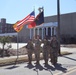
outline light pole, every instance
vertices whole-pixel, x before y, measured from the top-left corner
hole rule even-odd
[[[59,52],[58,50],[59,55],[61,55],[60,48],[60,0],[57,0],[57,14],[58,26],[58,35],[59,47]]]

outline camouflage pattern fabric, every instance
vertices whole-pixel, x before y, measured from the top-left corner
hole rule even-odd
[[[34,50],[33,42],[29,40],[26,47],[27,48],[28,56],[29,63],[31,63],[32,59],[32,54]]]
[[[57,39],[53,40],[52,38],[50,45],[51,46],[50,53],[51,62],[53,65],[57,63],[58,57],[58,43]]]
[[[34,43],[35,43],[34,47],[35,53],[35,58],[38,63],[40,59],[40,52],[41,44],[41,40],[39,39],[35,39]]]
[[[43,51],[43,57],[46,65],[48,62],[49,52],[50,46],[50,42],[48,40],[44,39],[43,44],[44,42]]]

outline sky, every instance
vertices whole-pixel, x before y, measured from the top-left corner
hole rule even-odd
[[[2,18],[6,18],[6,22],[9,23],[13,24],[14,23],[15,23],[19,20],[21,20],[27,16],[29,14],[35,9],[35,16],[39,13],[38,8],[40,7],[44,7],[44,17],[48,16],[57,15],[57,0],[0,0],[0,20]],[[76,12],[76,0],[60,0],[60,14],[64,14],[74,12]]]

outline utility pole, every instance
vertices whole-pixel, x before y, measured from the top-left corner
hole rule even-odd
[[[58,35],[59,47],[59,52],[58,50],[59,55],[61,55],[60,48],[60,0],[57,0],[57,14],[58,26]]]

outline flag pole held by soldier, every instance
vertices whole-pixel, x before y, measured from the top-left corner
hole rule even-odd
[[[39,64],[40,56],[41,43],[41,39],[40,41],[39,36],[38,34],[34,39],[34,47],[35,55],[36,63]]]
[[[28,58],[29,64],[31,64],[32,58],[32,53],[34,52],[34,48],[32,40],[30,39],[27,44],[26,46],[28,54]]]

